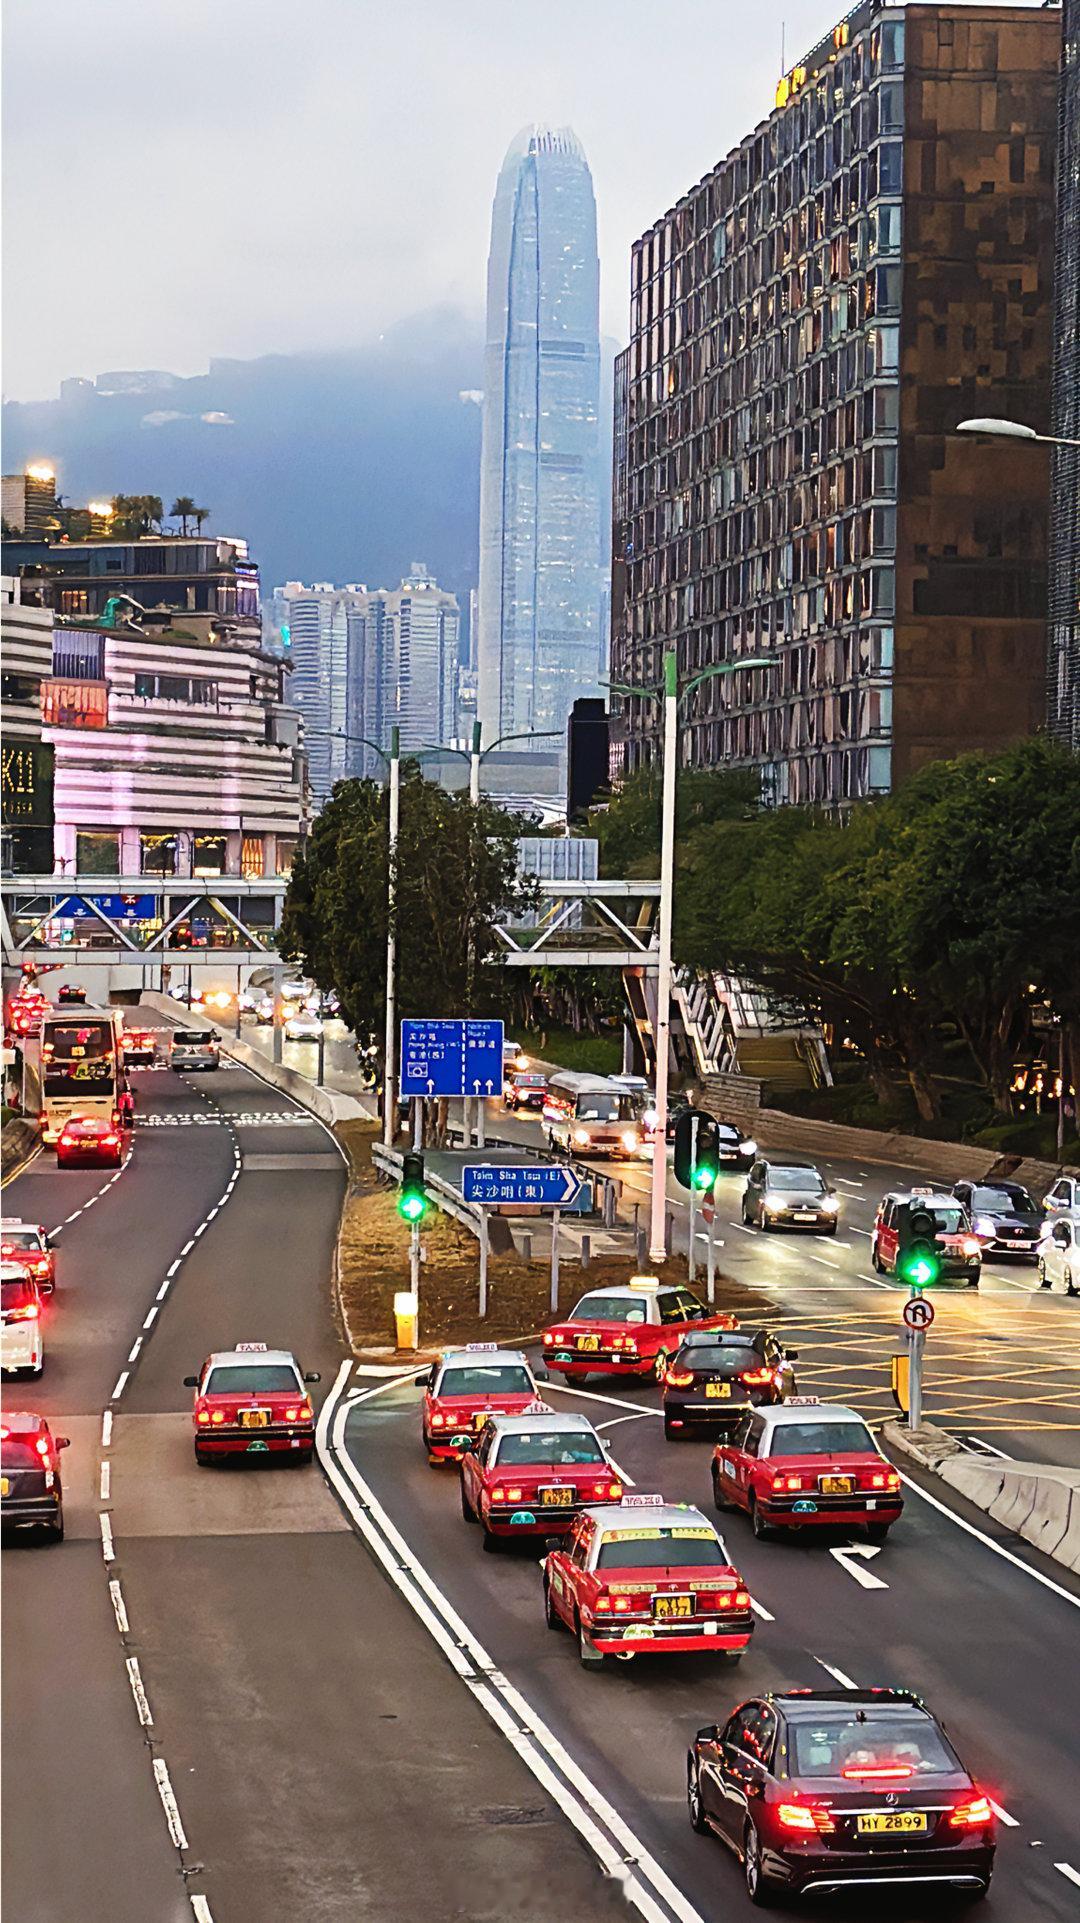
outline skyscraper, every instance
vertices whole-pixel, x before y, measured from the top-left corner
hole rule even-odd
[[[273,606],[285,612],[289,635],[289,657],[292,670],[287,679],[287,701],[304,716],[311,788],[319,806],[327,799],[335,782],[360,771],[364,750],[353,737],[365,732],[357,701],[363,686],[362,664],[354,658],[349,613],[367,597],[362,583],[340,588],[330,583],[315,583],[311,588],[293,581],[274,591]]]
[[[1080,753],[1080,451],[1076,444],[1080,439],[1080,0],[1064,0],[1062,19],[1063,33],[1059,91],[1054,339],[1053,433],[1074,444],[1053,450],[1049,606],[1049,662],[1047,723],[1049,732]]]
[[[499,176],[493,207],[488,271],[486,364],[481,476],[478,707],[487,742],[511,732],[564,730],[572,702],[597,690],[601,474],[599,423],[598,265],[594,192],[585,155],[571,130],[529,127],[513,140]]]

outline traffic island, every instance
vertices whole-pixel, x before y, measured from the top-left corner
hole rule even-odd
[[[898,1454],[935,1474],[975,1506],[1073,1572],[1080,1572],[1080,1470],[975,1456],[944,1431],[928,1423],[913,1432],[898,1422],[885,1422],[882,1432],[884,1441]]]

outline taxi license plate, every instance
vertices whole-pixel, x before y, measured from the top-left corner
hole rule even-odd
[[[853,1489],[853,1478],[849,1476],[823,1476],[820,1480],[820,1486],[823,1493],[837,1495],[844,1495],[851,1494]]]
[[[729,1381],[709,1382],[705,1384],[705,1395],[707,1399],[723,1399],[730,1398],[731,1390]]]
[[[573,1503],[574,1492],[571,1488],[546,1487],[541,1489],[540,1494],[542,1507],[562,1507]]]
[[[659,1621],[688,1618],[693,1615],[693,1598],[689,1595],[673,1595],[671,1596],[654,1596],[652,1605],[654,1619]]]
[[[7,1497],[10,1492],[10,1482],[8,1477],[0,1478],[0,1496]]]
[[[925,1834],[928,1829],[928,1818],[926,1813],[913,1811],[893,1811],[860,1815],[857,1819],[857,1833],[862,1834]]]
[[[600,1339],[598,1335],[579,1335],[576,1339],[576,1346],[578,1350],[589,1351],[597,1351],[600,1346]]]
[[[812,1222],[816,1220],[816,1214],[812,1211],[794,1211],[793,1220],[800,1222]]]
[[[269,1422],[269,1412],[262,1410],[247,1410],[240,1413],[240,1426],[246,1429],[267,1427]]]

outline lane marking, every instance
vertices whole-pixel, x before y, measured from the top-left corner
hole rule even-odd
[[[109,1592],[119,1632],[123,1635],[129,1634],[129,1623],[120,1583],[117,1579],[111,1579],[109,1583]]]
[[[150,1329],[159,1311],[156,1305],[152,1305],[142,1325],[144,1331]]]
[[[431,1633],[473,1695],[611,1875],[619,1880],[625,1896],[649,1923],[667,1923],[661,1901],[680,1923],[703,1923],[703,1919],[618,1812],[504,1675],[414,1554],[345,1449],[344,1430],[356,1400],[347,1405],[341,1398],[352,1364],[343,1361],[336,1382],[321,1410],[316,1433],[320,1462],[353,1521],[397,1587]],[[386,1381],[361,1393],[365,1401],[396,1385]]]
[[[814,1656],[813,1660],[819,1664],[843,1688],[854,1690],[858,1689],[858,1684],[843,1671],[819,1657]]]
[[[201,1894],[189,1893],[194,1917],[197,1923],[213,1923],[213,1918],[206,1896]]]
[[[901,1483],[995,1553],[1075,1608],[1080,1609],[1080,1598],[994,1540],[948,1507],[900,1470]]]
[[[837,1177],[837,1184],[856,1189],[861,1189],[864,1185],[864,1181],[851,1178]]]
[[[166,1764],[163,1758],[159,1757],[153,1760],[153,1771],[156,1784],[165,1815],[170,1837],[177,1849],[186,1849],[188,1844]]]
[[[597,1433],[602,1433],[615,1426],[637,1419],[642,1415],[651,1414],[656,1412],[644,1409],[632,1415],[625,1414],[596,1425]]]
[[[144,1727],[153,1726],[153,1719],[142,1678],[138,1659],[130,1656],[125,1663],[131,1689],[140,1723]]]
[[[166,1278],[171,1279],[179,1269],[181,1265],[181,1258],[177,1257],[166,1271]]]
[[[774,1615],[754,1598],[751,1595],[751,1610],[764,1621],[773,1622],[776,1620]]]
[[[115,1553],[111,1522],[107,1514],[101,1512],[99,1516],[99,1520],[104,1561],[108,1564],[115,1560]]]
[[[110,1500],[111,1466],[109,1460],[103,1460],[100,1465],[99,1494],[99,1502],[106,1503]]]
[[[550,1379],[542,1386],[555,1391],[606,1403],[610,1405],[632,1410],[635,1414],[652,1416],[662,1421],[662,1411],[634,1403],[625,1398],[588,1390]]]
[[[866,1589],[889,1589],[887,1583],[852,1559],[857,1556],[867,1558],[871,1557],[879,1553],[877,1547],[848,1545],[843,1548],[831,1546],[829,1553],[847,1573]]]
[[[841,1268],[841,1264],[823,1256],[814,1253],[810,1253],[810,1259],[821,1265],[837,1271]]]
[[[759,1231],[754,1227],[739,1221],[731,1220],[730,1226],[752,1236],[757,1235]]]
[[[1064,1862],[1059,1862],[1054,1864],[1054,1868],[1069,1880],[1080,1887],[1080,1873],[1069,1864]]]
[[[1002,1823],[1009,1827],[1019,1827],[1019,1820],[1014,1817],[999,1804],[995,1799],[988,1797],[991,1808]]]
[[[160,1302],[164,1300],[171,1285],[172,1276],[167,1274],[162,1283],[157,1293],[156,1301]]]
[[[111,1409],[106,1409],[103,1414],[102,1420],[101,1443],[102,1449],[108,1449],[111,1445],[113,1421],[113,1413]]]

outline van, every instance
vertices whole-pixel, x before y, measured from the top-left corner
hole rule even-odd
[[[169,1047],[169,1063],[172,1068],[186,1071],[195,1069],[216,1070],[219,1066],[219,1044],[217,1034],[209,1028],[186,1028],[176,1030],[171,1037]]]
[[[614,1156],[637,1159],[642,1153],[643,1133],[637,1098],[618,1079],[563,1072],[550,1077],[544,1100],[543,1115],[552,1148],[574,1156]]]

